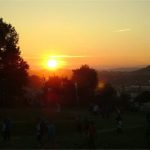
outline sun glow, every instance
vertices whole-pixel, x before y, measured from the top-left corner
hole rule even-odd
[[[56,70],[57,70],[65,68],[68,63],[67,62],[65,58],[61,57],[61,55],[56,55],[46,54],[42,56],[41,55],[42,58],[41,65],[44,69],[53,70],[51,71]]]
[[[59,64],[57,60],[53,59],[51,59],[47,61],[47,67],[50,69],[54,69],[58,68]]]

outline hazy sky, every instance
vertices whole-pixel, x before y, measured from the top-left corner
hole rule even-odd
[[[51,55],[64,55],[60,58],[65,63],[66,67],[72,68],[80,66],[82,64],[89,64],[90,66],[109,67],[126,67],[150,64],[150,0],[0,0],[0,15],[6,22],[10,22],[16,29],[19,34],[20,39],[19,43],[24,59],[30,64],[31,68],[40,68],[44,59]]]

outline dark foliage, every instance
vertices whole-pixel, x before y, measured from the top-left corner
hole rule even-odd
[[[82,66],[78,69],[73,70],[73,72],[72,81],[77,84],[77,88],[79,96],[80,102],[82,104],[84,104],[89,102],[93,99],[94,93],[95,90],[98,84],[98,79],[96,69],[95,71],[92,67],[91,69],[88,65],[84,65]]]
[[[62,103],[60,104],[67,106],[71,106],[75,104],[75,87],[73,82],[67,78],[63,78],[56,76],[50,76],[48,80],[45,82],[44,91],[44,99],[46,104],[49,105],[54,105],[58,103]]]
[[[117,93],[114,87],[110,84],[106,83],[103,87],[104,88],[102,88],[97,91],[96,98],[96,102],[100,107],[101,112],[103,117],[107,116],[108,117],[109,117],[109,113],[114,110],[117,105],[117,99],[118,101]]]
[[[0,92],[0,100],[1,106],[4,105],[12,104],[13,100],[18,98],[18,96],[22,94],[22,88],[27,82],[28,75],[27,70],[29,67],[27,63],[21,58],[20,53],[20,49],[18,45],[18,42],[19,38],[17,33],[14,27],[10,24],[5,23],[1,17],[0,22]]]

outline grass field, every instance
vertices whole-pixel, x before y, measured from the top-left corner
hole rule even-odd
[[[40,117],[47,120],[51,120],[55,123],[56,129],[56,148],[87,148],[87,144],[83,137],[78,134],[76,130],[76,123],[75,119],[79,111],[73,110],[65,110],[60,113],[57,113],[51,110],[47,109],[0,109],[0,122],[1,124],[4,117],[9,117],[12,123],[12,137],[10,141],[4,142],[2,141],[2,137],[0,137],[0,149],[5,148],[9,149],[16,148],[24,148],[28,149],[35,148],[52,148],[46,136],[43,140],[42,144],[39,144],[36,139],[36,120]],[[87,116],[95,121],[95,122],[98,133],[98,136],[96,142],[96,147],[99,148],[150,148],[150,145],[146,141],[145,135],[146,125],[146,120],[144,114],[135,112],[134,113],[128,112],[124,113],[123,117],[124,121],[124,133],[121,135],[117,135],[115,129],[116,127],[115,116],[113,113],[109,119],[102,119],[101,116],[93,116],[88,112],[83,110],[79,112],[83,117],[89,115]]]

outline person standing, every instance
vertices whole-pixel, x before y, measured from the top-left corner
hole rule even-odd
[[[146,133],[146,137],[148,144],[150,141],[150,113],[147,113],[146,117],[147,125]]]
[[[4,119],[2,126],[2,133],[3,139],[4,141],[9,140],[10,140],[11,136],[11,126],[12,128],[10,120],[6,118],[7,119]]]
[[[99,111],[99,107],[96,103],[93,107],[93,111],[94,115],[98,115]]]
[[[116,119],[117,129],[117,133],[119,134],[123,133],[123,121],[121,115],[119,114]]]
[[[83,124],[80,116],[77,116],[76,121],[77,127],[77,131],[81,136],[83,133]]]
[[[43,120],[39,120],[36,126],[37,135],[37,139],[40,143],[41,142],[43,137],[44,133],[45,124]]]
[[[47,124],[48,138],[49,139],[52,146],[55,146],[55,133],[56,131],[55,126],[53,122],[48,122]]]
[[[95,142],[97,134],[96,132],[96,128],[94,122],[92,121],[90,121],[88,129],[88,136],[87,134],[88,138],[87,136],[88,141],[88,145],[90,149],[96,148]]]

